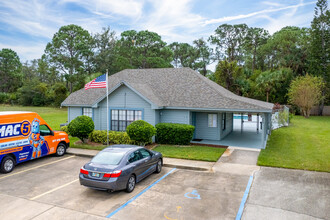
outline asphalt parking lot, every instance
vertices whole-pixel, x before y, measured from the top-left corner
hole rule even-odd
[[[0,174],[0,184],[1,188],[0,197],[0,219],[105,219],[178,219],[234,219],[236,215],[249,179],[249,175],[233,174],[226,172],[206,172],[168,168],[164,168],[160,174],[153,174],[138,184],[133,192],[129,194],[123,191],[111,193],[90,189],[79,185],[78,175],[80,167],[91,158],[68,155],[63,157],[50,156],[18,165],[12,173],[6,174]]]

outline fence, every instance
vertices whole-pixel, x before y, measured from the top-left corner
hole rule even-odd
[[[286,106],[282,106],[282,108],[278,109],[276,109],[274,113],[272,115],[272,130],[285,126],[288,126],[289,124],[289,108]]]

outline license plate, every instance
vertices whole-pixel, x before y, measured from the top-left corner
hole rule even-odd
[[[100,177],[100,173],[92,172],[92,177]]]

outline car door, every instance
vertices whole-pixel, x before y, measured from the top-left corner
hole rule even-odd
[[[156,167],[155,165],[153,166],[152,156],[150,152],[145,149],[139,149],[140,155],[141,153],[143,164],[142,162],[143,170],[144,170],[142,174],[141,173],[141,178],[144,178],[154,172]]]
[[[137,150],[135,151],[129,155],[128,162],[131,164],[129,164],[132,168],[132,173],[135,173],[136,177],[136,181],[138,182],[140,181],[144,171],[144,161],[142,161],[142,157],[139,151]]]

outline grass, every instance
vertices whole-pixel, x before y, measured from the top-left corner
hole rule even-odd
[[[213,162],[216,162],[224,152],[227,149],[223,148],[218,148],[202,146],[190,145],[185,146],[169,145],[159,145],[152,150],[160,152],[162,153],[164,157],[177,158],[182,159],[197,160]]]
[[[279,167],[306,170],[330,172],[330,117],[324,116],[313,116],[308,119],[296,115],[292,120],[290,126],[274,130],[269,138],[266,149],[262,150],[259,156],[257,164],[263,166]]]
[[[47,123],[54,130],[60,130],[60,124],[65,123],[66,123],[68,118],[67,113],[67,108],[63,108],[45,107],[24,106],[22,106],[0,105],[0,111],[29,111],[38,113]]]
[[[44,107],[26,106],[18,106],[4,105],[0,105],[0,111],[29,111],[38,113],[47,123],[53,130],[60,130],[60,124],[68,122],[67,121],[68,117],[67,108]],[[71,145],[69,146],[74,147],[73,143],[80,139],[73,137],[69,137]]]

